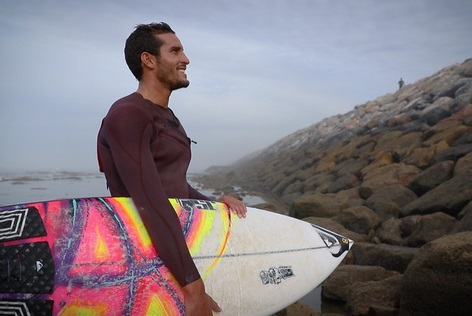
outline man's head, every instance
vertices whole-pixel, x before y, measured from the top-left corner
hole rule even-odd
[[[125,52],[125,59],[129,68],[138,81],[142,80],[143,70],[141,60],[142,53],[146,52],[159,58],[160,56],[160,49],[164,42],[160,39],[158,35],[169,33],[176,34],[167,23],[162,22],[160,23],[142,24],[138,25],[133,33],[132,32],[126,41],[124,52]]]

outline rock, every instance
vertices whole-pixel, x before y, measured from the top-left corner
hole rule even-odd
[[[308,305],[297,302],[278,312],[272,315],[273,316],[318,316],[320,315],[309,306]]]
[[[470,131],[471,127],[463,125],[462,121],[457,120],[446,120],[436,125],[429,129],[427,133],[424,134],[425,138],[423,144],[425,146],[432,146],[442,141],[446,143],[450,146],[456,142],[462,135]]]
[[[454,175],[458,175],[464,173],[468,170],[472,170],[472,149],[471,152],[467,153],[466,155],[459,159],[455,165],[454,170]]]
[[[414,148],[408,156],[404,158],[403,162],[409,165],[415,166],[420,169],[424,169],[428,167],[433,163],[437,162],[436,158],[438,153],[443,152],[449,148],[448,142],[442,140],[434,144],[428,145],[424,147]]]
[[[318,217],[333,217],[337,215],[340,210],[348,207],[348,196],[344,194],[327,194],[315,193],[313,194],[306,194],[299,197],[294,201],[290,209],[290,215],[297,218],[301,218],[313,216]]]
[[[464,144],[466,145],[462,145],[446,149],[442,151],[438,154],[435,156],[434,160],[437,161],[451,160],[455,162],[472,151],[472,144]]]
[[[356,242],[351,249],[354,256],[354,261],[356,265],[380,266],[388,270],[397,271],[403,273],[418,250],[417,248],[404,247],[385,244],[375,244],[364,242]]]
[[[287,205],[291,205],[294,200],[298,198],[298,197],[302,195],[301,193],[295,192],[290,194],[285,194],[280,198],[283,203]]]
[[[372,193],[379,190],[383,188],[390,187],[394,185],[404,185],[409,182],[410,179],[420,173],[422,171],[420,169],[414,166],[401,163],[396,164],[391,164],[383,167],[377,168],[365,174],[363,178],[363,181],[359,189],[361,194],[361,190],[369,189]],[[360,194],[367,199],[369,196]]]
[[[338,177],[340,176],[349,175],[353,175],[357,177],[360,176],[360,171],[369,164],[369,161],[365,159],[359,158],[349,158],[343,161],[344,162],[339,163],[333,171],[335,172]],[[359,153],[352,153],[357,157],[359,157]]]
[[[423,110],[420,114],[421,120],[425,122],[429,125],[432,126],[441,120],[452,115],[451,107],[456,103],[453,98],[445,96],[438,99],[430,106]]]
[[[425,170],[409,181],[406,186],[416,193],[419,197],[420,196],[448,180],[453,176],[454,165],[454,161],[443,161],[435,164]]]
[[[466,132],[459,137],[452,145],[451,147],[456,147],[465,145],[470,144],[472,143],[472,130],[467,132]],[[469,117],[465,117],[464,120],[464,125],[468,126],[469,120],[468,122]],[[470,122],[472,126],[472,114],[470,115],[469,115],[471,120]],[[471,107],[472,109],[472,104]]]
[[[336,179],[328,188],[327,192],[330,193],[336,193],[340,191],[350,189],[354,187],[359,185],[359,181],[356,176],[355,176],[351,174],[346,174]]]
[[[437,213],[421,216],[419,218],[416,229],[414,231],[406,240],[406,245],[412,247],[420,247],[428,242],[433,240],[444,236],[450,233],[455,231],[458,227],[458,221],[453,217],[441,212],[435,212]]]
[[[376,156],[374,160],[368,165],[366,167],[362,168],[360,172],[361,174],[360,178],[365,180],[366,175],[380,168],[388,166],[394,163],[393,155],[392,152],[388,152],[384,153],[384,151],[381,156]]]
[[[296,176],[288,176],[290,177],[285,177],[280,181],[278,182],[276,186],[272,188],[271,192],[275,194],[276,195],[281,195],[284,190],[292,184],[296,182],[298,180]]]
[[[328,189],[332,182],[334,182],[336,178],[333,174],[325,173],[320,173],[322,174],[317,174],[311,177],[304,182],[303,192],[308,192],[313,191],[323,193],[327,193]]]
[[[401,209],[401,215],[406,216],[416,214],[430,214],[436,212],[443,212],[453,216],[456,216],[468,202],[472,200],[472,181],[470,181],[472,174],[472,170],[467,170],[467,171],[454,177],[435,188],[429,191],[425,194]]]
[[[381,267],[375,266],[347,265],[341,265],[323,282],[322,289],[322,296],[328,299],[346,301],[349,292],[351,287],[358,282],[376,281],[400,275],[399,273],[394,271],[389,271]]]
[[[356,282],[350,289],[347,296],[346,303],[350,315],[356,316],[385,314],[392,315],[397,315],[400,302],[400,293],[402,277],[400,274],[386,279],[378,281]]]
[[[404,238],[411,236],[417,229],[421,220],[422,216],[418,215],[411,215],[413,216],[408,216],[400,219],[400,235],[403,239]]]
[[[376,228],[380,223],[379,217],[375,212],[368,208],[364,206],[360,206],[356,207],[352,207],[345,209],[341,210],[341,212],[333,218],[336,221],[341,224],[346,228],[352,231],[356,232],[360,234],[368,234],[371,230]]]
[[[468,126],[472,126],[472,114],[470,114],[464,117],[464,125]],[[471,107],[472,107],[472,104],[468,105]]]
[[[386,201],[378,199],[373,199],[368,202],[366,201],[365,205],[369,207],[371,209],[373,209],[378,216],[381,222],[383,222],[393,217],[398,217],[400,213],[400,208],[394,203],[390,201]]]
[[[401,208],[417,199],[417,195],[406,187],[401,185],[394,185],[380,189],[375,192],[366,200],[365,205],[376,212],[376,213],[382,221],[389,219],[391,217],[398,217]]]
[[[446,96],[451,98],[455,98],[456,94],[456,91],[463,86],[467,84],[470,80],[469,78],[460,78],[460,79],[456,81],[453,85],[449,86],[446,90],[439,94],[438,95],[439,98],[444,97]]]
[[[285,195],[297,193],[299,195],[301,195],[302,194],[298,192],[301,192],[304,186],[303,182],[299,180],[296,180],[285,188],[282,193],[282,195]]]
[[[397,218],[391,217],[390,218],[382,222],[380,227],[376,230],[376,236],[381,243],[386,243],[392,245],[403,245],[403,238],[401,237],[401,233],[400,226],[401,220]]]
[[[458,72],[461,76],[466,77],[472,77],[472,58],[469,58],[461,64],[460,64],[458,68]]]
[[[464,208],[459,215],[460,220],[459,225],[457,229],[458,232],[467,231],[472,231],[472,202],[471,200]]]
[[[455,94],[455,99],[458,105],[460,106],[464,106],[469,104],[472,103],[472,80],[469,81],[469,82],[458,89]]]
[[[401,287],[401,294],[400,315],[445,315],[458,316],[469,315],[472,310],[472,232],[464,232],[437,239],[423,246],[415,256],[405,272]]]

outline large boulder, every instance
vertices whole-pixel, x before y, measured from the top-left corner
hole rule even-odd
[[[367,173],[364,167],[363,181],[359,189],[360,196],[366,199],[370,197],[375,191],[396,185],[404,185],[409,182],[411,178],[412,178],[421,172],[421,169],[414,166],[401,163],[396,163],[369,170]]]
[[[459,174],[430,191],[406,206],[401,211],[401,215],[406,216],[416,214],[422,215],[437,212],[443,212],[453,216],[457,216],[465,205],[472,200],[472,181],[469,180],[472,178],[472,170],[468,170],[463,173]]]
[[[472,232],[463,232],[437,239],[423,246],[413,259],[404,274],[401,287],[401,296],[400,315],[445,315],[458,316],[469,315],[472,310]]]
[[[383,221],[378,229],[377,229],[375,238],[381,243],[386,243],[392,245],[401,245],[403,242],[400,225],[401,225],[401,219],[392,217],[387,220]]]
[[[290,210],[290,215],[297,218],[301,218],[313,216],[318,217],[335,217],[341,210],[349,207],[348,201],[349,199],[349,195],[340,193],[335,194],[333,193],[324,194],[318,193],[306,194],[299,197],[292,203]]]
[[[380,266],[388,270],[397,271],[403,273],[419,249],[415,248],[391,245],[385,244],[375,244],[364,242],[356,242],[350,251],[353,253],[355,264],[369,266]]]
[[[322,291],[322,297],[333,300],[339,300],[346,301],[348,295],[351,287],[358,282],[377,281],[400,275],[398,272],[393,271],[389,271],[381,267],[377,266],[346,265],[345,265],[341,265],[323,282]]]
[[[443,183],[448,180],[453,176],[454,166],[454,161],[443,161],[435,164],[425,170],[411,180],[407,185],[408,189],[409,188],[417,194],[422,195],[427,192]]]
[[[405,245],[412,247],[420,247],[428,242],[438,238],[442,237],[451,233],[458,229],[459,225],[458,221],[453,217],[444,213],[440,212],[435,212],[437,213],[416,217],[418,218],[410,217],[416,219],[412,226],[415,230],[406,238]]]
[[[318,316],[320,315],[309,306],[305,304],[299,303],[301,302],[297,302],[280,311],[274,314],[271,315],[274,316],[302,316],[300,315],[307,316]]]
[[[460,220],[458,230],[461,231],[472,231],[472,201],[467,204],[459,215]]]
[[[309,192],[313,191],[322,193],[326,193],[328,189],[332,182],[334,182],[336,178],[333,174],[327,173],[320,173],[322,174],[317,174],[307,179],[304,183],[303,192]]]
[[[472,169],[472,132],[471,134],[471,141],[470,139],[471,145],[471,151],[467,154],[458,160],[454,168],[454,174],[460,174]]]
[[[334,217],[333,219],[341,224],[346,228],[352,231],[362,234],[369,234],[369,232],[377,227],[380,223],[379,217],[375,212],[368,208],[364,206],[358,206],[341,210],[340,214]]]
[[[401,297],[400,293],[402,277],[401,275],[396,275],[386,279],[378,281],[359,282],[350,287],[346,301],[347,309],[349,310],[349,314],[353,316],[376,315],[397,315]]]
[[[365,205],[376,212],[380,219],[384,221],[392,217],[398,217],[401,208],[417,199],[417,195],[407,187],[397,184],[391,186],[377,190],[366,200]]]

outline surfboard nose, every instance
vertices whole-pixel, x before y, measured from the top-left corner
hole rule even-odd
[[[352,246],[354,242],[348,238],[338,234],[316,225],[311,224],[321,238],[324,243],[334,257],[338,258],[346,252],[348,252]]]

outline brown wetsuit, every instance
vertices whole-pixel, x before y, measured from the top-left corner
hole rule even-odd
[[[186,178],[186,174],[191,158],[190,141],[180,123],[171,110],[160,106],[145,99],[138,93],[134,93],[115,102],[104,119],[98,135],[97,147],[100,170],[105,173],[108,186],[112,196],[123,196],[132,197],[137,207],[153,243],[161,258],[182,287],[198,279],[200,276],[190,255],[184,238],[178,217],[168,201],[168,197],[202,199],[208,199],[189,185]]]

